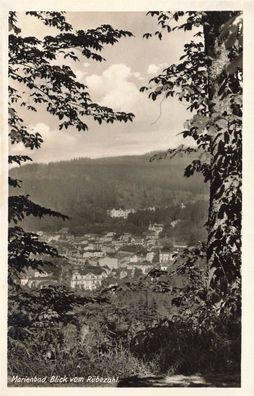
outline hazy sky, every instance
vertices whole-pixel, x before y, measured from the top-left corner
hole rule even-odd
[[[139,154],[151,151],[174,147],[182,143],[188,144],[188,140],[176,135],[183,129],[183,122],[190,117],[186,107],[175,99],[169,99],[162,102],[160,107],[161,98],[154,102],[148,99],[146,93],[139,93],[139,88],[147,83],[149,79],[169,65],[178,61],[182,53],[184,44],[193,33],[179,31],[165,35],[161,42],[156,37],[148,40],[142,38],[144,33],[154,31],[156,27],[155,19],[140,12],[67,12],[66,17],[75,29],[95,28],[101,24],[110,24],[115,28],[119,28],[131,31],[136,36],[131,38],[123,38],[113,46],[106,47],[102,54],[106,61],[100,63],[83,57],[79,62],[67,63],[72,67],[80,82],[85,83],[88,87],[93,100],[100,104],[109,106],[116,110],[135,113],[135,120],[126,124],[118,123],[107,125],[99,125],[88,118],[87,123],[89,128],[88,132],[78,132],[73,128],[65,132],[59,131],[57,121],[45,111],[34,112],[24,115],[32,129],[41,133],[44,139],[42,147],[38,150],[28,152],[21,144],[13,146],[10,151],[30,155],[35,161],[44,162],[55,161],[81,157],[98,157],[131,154]],[[49,33],[48,29],[37,19],[18,13],[22,35],[33,35],[40,38]]]

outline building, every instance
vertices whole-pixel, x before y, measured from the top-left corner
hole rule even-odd
[[[155,247],[157,243],[157,241],[155,237],[150,237],[146,239],[146,247],[149,249]]]
[[[172,253],[170,251],[166,250],[163,250],[159,252],[159,263],[164,263],[169,261],[170,259],[171,261]]]
[[[163,271],[167,271],[169,268],[171,264],[170,262],[162,262],[160,265],[160,269]]]
[[[139,261],[139,257],[135,254],[131,256],[129,260],[131,264],[132,263],[137,263]]]
[[[116,255],[116,257],[118,260],[118,264],[119,268],[126,267],[127,265],[130,261],[130,257],[134,256],[132,252],[124,251],[119,250]]]
[[[176,220],[171,221],[170,226],[171,224],[172,228],[176,228],[175,227],[181,220],[180,219],[176,219]]]
[[[61,237],[61,235],[57,234],[55,235],[48,236],[48,237],[46,241],[48,242],[55,241],[59,241]]]
[[[117,258],[113,258],[109,257],[105,256],[107,257],[101,258],[99,260],[99,265],[102,267],[106,266],[110,268],[112,270],[118,268],[118,260]]]
[[[137,246],[142,245],[140,246],[144,246],[145,242],[144,238],[140,237],[133,237],[131,240],[131,244]]]
[[[126,210],[119,208],[121,209],[117,209],[113,208],[115,209],[109,210],[108,209],[107,214],[112,218],[122,218],[127,219],[127,218],[130,213],[134,213],[137,211],[133,209],[126,209]]]
[[[148,252],[146,255],[146,261],[150,262],[151,264],[153,261],[155,256],[155,252],[151,251],[153,252]]]
[[[131,272],[132,278],[135,274],[135,273],[139,272],[143,274],[147,274],[154,266],[155,265],[141,261],[137,261],[139,262],[131,262],[125,267]]]
[[[102,269],[99,265],[95,266],[87,265],[81,269],[77,269],[72,272],[70,284],[71,288],[75,289],[88,290],[93,290],[100,286],[101,284],[103,279],[107,277],[107,272],[103,267]]]
[[[186,248],[187,250],[187,245],[180,245],[174,244],[174,249],[175,253],[180,253],[184,251]]]
[[[114,244],[105,245],[101,247],[101,251],[104,252],[104,255],[110,254],[114,254],[117,248],[117,244],[114,243]],[[120,249],[120,244],[119,247]]]
[[[58,284],[58,281],[55,275],[54,276],[52,272],[45,271],[41,272],[29,268],[24,274],[22,274],[20,281],[21,286],[25,287],[34,288],[40,288],[54,284]]]
[[[125,234],[121,235],[119,239],[124,243],[129,243],[131,241],[132,235],[129,233],[123,233]]]
[[[83,254],[83,258],[100,258],[104,256],[106,254],[102,251],[98,250],[85,250]]]
[[[100,242],[103,243],[112,243],[114,236],[110,235],[105,235],[100,237]]]
[[[85,239],[81,240],[79,243],[82,245],[88,245],[88,241]]]
[[[85,264],[86,258],[87,257],[83,257],[82,253],[76,250],[68,250],[65,255],[69,262],[73,263],[74,264],[78,264],[80,265]]]
[[[44,234],[44,232],[42,231],[37,231],[37,235],[40,237],[42,237]]]
[[[150,224],[148,229],[149,231],[153,231],[156,235],[158,235],[163,231],[164,227],[164,225],[162,224],[156,224],[156,223],[152,225]]]
[[[86,251],[90,251],[95,249],[95,244],[94,243],[90,243],[86,246],[85,246],[83,250]]]
[[[107,232],[106,235],[107,237],[114,238],[116,235],[116,233],[114,232]]]

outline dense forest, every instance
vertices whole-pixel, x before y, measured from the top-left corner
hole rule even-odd
[[[149,161],[151,154],[137,156],[130,156],[94,159],[83,158],[67,161],[45,164],[31,164],[11,170],[11,176],[22,180],[22,194],[29,194],[35,202],[46,207],[50,207],[67,215],[72,218],[64,222],[60,219],[43,218],[39,219],[30,216],[25,219],[24,225],[28,228],[34,230],[56,231],[66,225],[72,233],[77,233],[109,231],[128,231],[134,233],[140,233],[146,229],[150,222],[161,222],[166,225],[178,218],[188,220],[190,224],[181,225],[181,229],[190,229],[191,225],[198,230],[204,224],[207,208],[207,187],[203,182],[201,177],[197,175],[191,179],[184,177],[184,169],[190,158],[185,157],[162,161]],[[128,221],[120,221],[109,217],[106,209],[119,208],[135,208],[139,212],[129,216]],[[179,205],[183,202],[189,205],[188,210],[179,210]],[[156,208],[155,212],[143,211],[143,209],[152,206]]]

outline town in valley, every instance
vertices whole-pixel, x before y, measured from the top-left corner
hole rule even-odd
[[[52,232],[38,231],[41,240],[48,243],[57,249],[60,256],[57,260],[57,264],[54,269],[40,271],[29,268],[22,276],[21,283],[22,287],[35,288],[40,288],[51,285],[57,284],[61,284],[78,291],[87,290],[94,290],[102,286],[109,287],[117,284],[119,279],[128,278],[135,278],[141,275],[146,275],[154,268],[163,271],[167,271],[174,261],[177,254],[187,248],[187,244],[177,244],[173,237],[170,244],[167,238],[163,237],[164,224],[155,223],[149,225],[146,231],[141,236],[133,235],[127,231],[120,235],[115,232],[105,232],[101,234],[89,233],[77,236],[69,233],[68,227],[64,227],[57,232]],[[119,209],[108,210],[108,215],[112,218],[122,218],[127,219],[129,214],[135,212],[135,209]],[[172,231],[176,225],[180,220],[173,220],[171,223]],[[155,207],[148,207],[147,211],[155,211]],[[181,203],[179,208],[184,209],[186,204]]]

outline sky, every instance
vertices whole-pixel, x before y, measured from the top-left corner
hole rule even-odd
[[[165,35],[161,41],[156,38],[144,39],[143,34],[147,32],[154,32],[157,28],[155,19],[142,12],[66,12],[66,19],[73,25],[74,29],[82,29],[95,28],[102,24],[109,24],[113,27],[131,31],[135,37],[122,38],[117,44],[106,46],[101,55],[107,60],[99,63],[81,56],[79,62],[68,61],[79,81],[87,85],[92,99],[99,104],[111,107],[117,111],[133,112],[135,115],[134,122],[99,125],[90,118],[86,120],[89,130],[85,132],[79,132],[70,127],[66,132],[59,131],[57,121],[43,109],[36,113],[23,114],[31,130],[41,133],[44,140],[42,147],[38,150],[29,151],[19,144],[10,147],[11,152],[30,155],[37,162],[49,162],[84,157],[96,158],[101,157],[124,155],[137,155],[153,151],[173,148],[182,143],[187,144],[195,144],[192,140],[184,139],[179,134],[183,129],[185,119],[192,118],[185,105],[172,98],[168,99],[161,102],[161,97],[155,102],[147,98],[147,94],[139,91],[140,87],[147,84],[150,78],[161,72],[166,67],[178,61],[183,52],[184,45],[194,33],[178,31]],[[49,33],[48,29],[38,20],[22,13],[18,13],[19,25],[23,36],[30,35],[40,38]],[[54,28],[51,33],[59,33]]]

